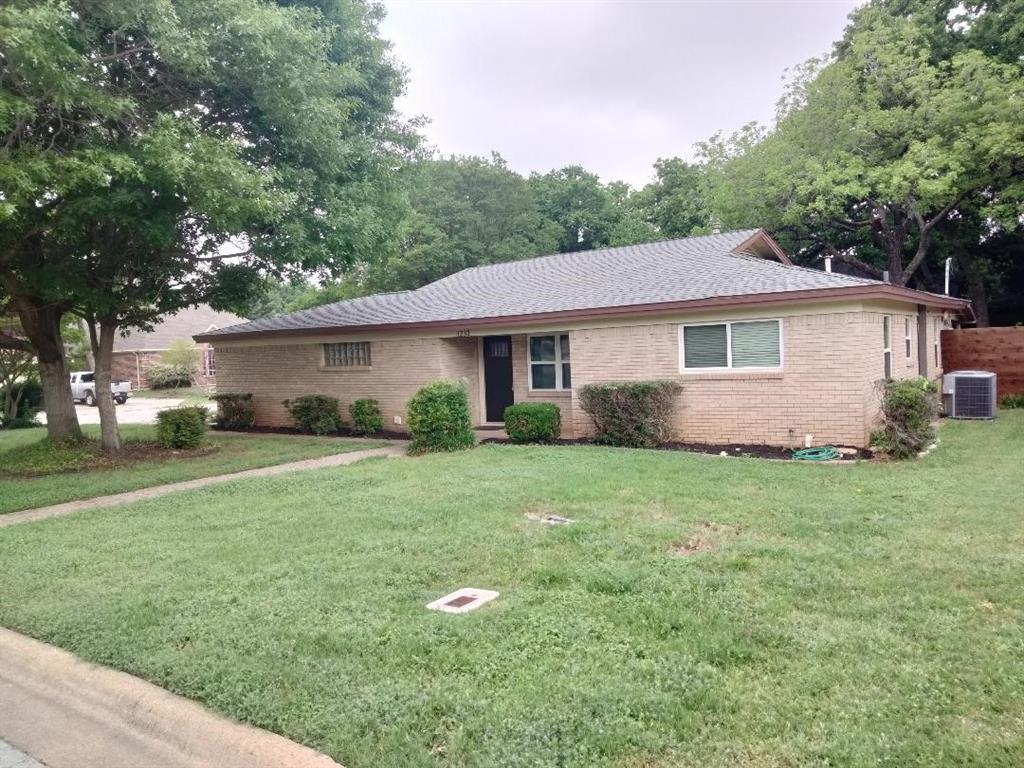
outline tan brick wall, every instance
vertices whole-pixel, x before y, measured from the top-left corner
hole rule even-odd
[[[675,439],[696,442],[730,443],[803,444],[804,435],[813,434],[813,443],[865,444],[864,408],[865,372],[872,354],[881,355],[881,345],[873,349],[862,313],[836,313],[783,317],[783,370],[779,372],[755,372],[679,373],[679,323],[575,331],[571,337],[575,387],[599,381],[657,378],[675,380],[683,386],[676,413]],[[576,434],[589,434],[593,425],[577,405]]]
[[[563,438],[574,436],[573,395],[572,391],[530,391],[529,384],[527,334],[519,334],[512,337],[513,370],[513,389],[515,402],[548,402],[556,404],[560,409]],[[572,336],[570,332],[570,356],[573,357]]]
[[[267,426],[291,426],[291,420],[281,400],[309,394],[322,394],[338,398],[343,417],[347,418],[350,402],[360,398],[376,398],[380,403],[386,429],[403,429],[406,421],[406,402],[423,384],[443,376],[442,347],[448,347],[445,339],[416,339],[376,340],[371,342],[371,368],[322,370],[320,344],[285,344],[261,346],[216,346],[218,374],[218,393],[253,393],[257,424]],[[402,426],[394,424],[395,415],[402,418]]]
[[[783,370],[778,372],[735,371],[708,373],[679,372],[679,325],[683,318],[632,326],[608,324],[569,328],[574,392],[530,392],[528,384],[527,333],[512,333],[515,402],[554,402],[562,409],[563,437],[590,435],[592,426],[578,404],[577,390],[584,384],[602,381],[673,378],[683,386],[675,423],[676,438],[685,441],[787,444],[802,445],[805,434],[813,434],[813,442],[864,446],[878,412],[875,382],[883,377],[882,316],[893,316],[893,374],[899,377],[917,375],[916,306],[896,305],[879,307],[794,309],[783,315]],[[420,386],[442,376],[466,381],[475,422],[482,423],[483,386],[481,381],[479,337],[397,339],[380,335],[372,337],[372,369],[320,371],[320,342],[267,345],[229,345],[217,347],[218,387],[219,392],[253,392],[259,425],[288,425],[290,421],[280,400],[314,392],[338,397],[346,414],[349,403],[362,396],[379,399],[387,427],[394,428],[394,416],[405,418],[406,402]],[[911,318],[911,356],[905,354],[903,317]],[[701,317],[701,321],[752,318],[750,310],[741,317]],[[927,333],[934,332],[930,315]]]

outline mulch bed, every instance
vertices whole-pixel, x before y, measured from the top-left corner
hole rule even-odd
[[[791,460],[794,451],[783,447],[755,444],[721,444],[671,442],[656,446],[656,450],[677,451],[718,455],[725,454],[729,456],[783,460]],[[873,451],[846,446],[834,446],[840,449],[841,455],[837,461],[850,461],[872,459],[874,455]],[[560,439],[551,442],[550,445],[599,445],[592,440],[584,438]],[[481,444],[506,444],[513,442],[507,438],[495,438],[482,439]]]
[[[658,446],[655,450],[678,451],[718,455],[725,453],[730,456],[784,460],[791,460],[793,451],[783,447],[755,444],[719,444],[670,442]],[[409,433],[387,430],[365,435],[353,433],[350,429],[344,428],[339,431],[322,437],[346,438],[359,437],[373,439],[409,441]],[[840,460],[845,461],[865,460],[875,458],[875,454],[871,450],[842,446],[836,446],[842,453]],[[256,434],[274,434],[311,436],[292,427],[254,427],[247,431]],[[547,445],[599,445],[591,439],[582,438],[554,440]],[[480,440],[480,444],[513,444],[507,437],[488,437]],[[211,431],[218,431],[216,427]]]
[[[97,441],[89,456],[76,465],[34,470],[30,468],[7,470],[0,470],[0,477],[25,479],[62,474],[68,474],[125,468],[141,462],[199,458],[217,453],[221,449],[217,446],[206,446],[191,450],[171,450],[163,448],[156,442],[131,440],[123,443],[122,449],[118,454],[110,455],[103,453]]]
[[[277,427],[256,426],[243,431],[254,434],[289,435],[311,437],[340,438],[351,438],[355,437],[371,439],[392,440],[402,440],[407,441],[411,439],[408,433],[388,430],[381,430],[370,434],[356,433],[348,428],[343,428],[337,432],[323,435],[314,435],[310,433],[304,432],[292,427]],[[210,429],[214,432],[222,431],[235,432],[239,430],[223,430],[215,426]]]

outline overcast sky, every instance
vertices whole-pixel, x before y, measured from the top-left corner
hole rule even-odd
[[[579,163],[607,180],[622,179],[639,186],[649,180],[657,157],[690,156],[693,144],[722,129],[728,133],[749,121],[771,122],[786,68],[828,51],[843,30],[847,14],[858,4],[853,0],[723,0],[716,2],[563,0],[503,2],[496,0],[385,0],[388,15],[381,34],[394,43],[394,53],[409,69],[408,93],[398,104],[405,115],[424,115],[432,121],[425,129],[427,140],[445,154],[486,154],[498,150],[515,170],[525,173]]]

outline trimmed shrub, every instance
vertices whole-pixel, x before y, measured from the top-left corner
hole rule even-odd
[[[252,394],[227,393],[215,395],[211,398],[217,403],[217,413],[215,421],[216,426],[221,429],[244,431],[251,429],[255,422],[255,410]]]
[[[0,388],[0,429],[15,429],[39,426],[34,419],[42,407],[43,396],[41,383],[35,379],[29,379],[12,385],[8,388]],[[11,408],[11,413],[6,412],[9,404]],[[16,408],[13,401],[17,401]],[[10,403],[7,402],[10,394]]]
[[[187,367],[163,363],[154,363],[145,370],[149,385],[153,389],[167,389],[192,386],[192,371]]]
[[[169,449],[194,449],[200,447],[207,428],[207,418],[208,414],[206,408],[198,406],[184,406],[160,411],[157,415],[157,441],[162,448]]]
[[[469,401],[465,387],[461,382],[443,379],[429,383],[418,391],[408,402],[408,425],[411,436],[410,453],[415,454],[442,451],[453,451],[468,448],[476,443],[472,428]]]
[[[323,435],[337,432],[344,423],[339,411],[339,401],[335,398],[322,395],[307,395],[282,402],[291,415],[297,428],[303,432],[319,435]]]
[[[558,438],[561,432],[560,408],[552,403],[522,403],[509,406],[504,411],[505,430],[511,440],[518,443],[550,442]]]
[[[675,398],[681,387],[677,382],[658,380],[631,382],[612,382],[586,385],[580,388],[579,396],[582,409],[592,418],[596,433],[596,442],[609,445],[644,448],[654,447],[669,440],[671,436],[671,418],[675,402]]]
[[[369,398],[356,399],[349,407],[349,412],[352,422],[352,431],[357,434],[371,434],[381,431],[384,425],[383,417],[377,400]]]
[[[1024,409],[1024,393],[1011,393],[1003,397],[1000,404],[1002,408],[1009,409]]]
[[[914,456],[934,440],[935,434],[933,423],[938,414],[938,402],[934,383],[922,377],[882,382],[882,398],[881,407],[882,427],[872,433],[871,442],[873,446],[899,459],[905,459]]]

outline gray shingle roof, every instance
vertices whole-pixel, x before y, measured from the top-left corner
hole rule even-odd
[[[800,267],[734,251],[760,231],[745,230],[636,245],[553,255],[466,269],[413,291],[379,294],[219,329],[210,335],[285,331],[481,319],[747,295],[877,285],[876,281]]]
[[[230,313],[217,311],[206,305],[183,309],[174,314],[164,316],[151,332],[134,331],[123,337],[119,335],[114,338],[114,352],[135,351],[149,351],[166,349],[172,342],[179,340],[191,340],[192,336],[214,331],[228,326],[241,327],[246,324],[245,319]]]

